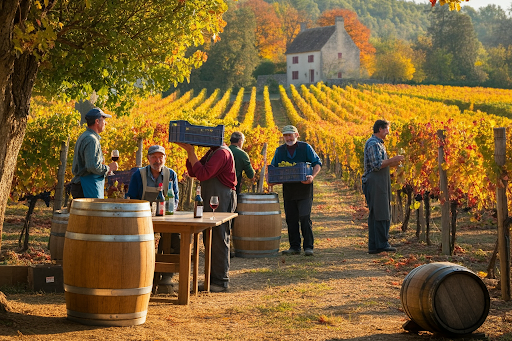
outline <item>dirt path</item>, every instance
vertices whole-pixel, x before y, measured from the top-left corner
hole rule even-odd
[[[259,259],[232,258],[231,263],[231,287],[229,293],[204,294],[192,298],[189,307],[150,302],[146,324],[133,327],[90,327],[67,321],[64,294],[6,294],[16,312],[0,315],[0,340],[226,340],[429,340],[434,338],[429,332],[419,335],[404,333],[401,327],[407,317],[402,311],[399,296],[401,284],[407,271],[387,265],[390,255],[370,255],[366,253],[365,211],[361,196],[351,192],[330,174],[322,173],[315,181],[315,201],[313,211],[315,242],[315,254],[312,258],[301,255]],[[497,340],[496,336],[505,333],[512,333],[507,313],[512,309],[512,304],[499,301],[496,291],[492,291],[491,314],[478,332],[487,333]],[[412,247],[408,236],[395,232],[393,234],[393,243],[405,257]],[[281,250],[288,248],[286,230],[283,222]],[[425,247],[418,251],[426,254],[437,253],[435,246],[430,249]],[[485,262],[477,266],[485,268]]]

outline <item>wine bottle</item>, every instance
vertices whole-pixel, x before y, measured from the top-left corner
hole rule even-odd
[[[171,180],[169,183],[169,188],[167,192],[167,194],[165,198],[166,208],[166,215],[173,215],[174,213],[174,200],[173,187],[173,183]]]
[[[203,216],[203,207],[204,205],[203,200],[201,196],[201,187],[197,185],[196,194],[194,205],[194,218],[202,218]]]
[[[163,216],[165,212],[165,199],[163,193],[163,185],[161,182],[159,185],[159,192],[157,197],[155,201],[156,201],[157,206],[156,211],[156,216]]]

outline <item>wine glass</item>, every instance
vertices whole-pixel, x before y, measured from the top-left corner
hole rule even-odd
[[[213,212],[213,214],[211,218],[209,219],[215,220],[214,213],[216,208],[217,209],[219,205],[219,200],[218,196],[211,196],[210,201],[210,207],[212,208]]]
[[[111,155],[111,159],[112,161],[117,162],[119,159],[119,151],[117,150],[112,150]],[[114,175],[114,174],[111,170],[109,174],[110,175]]]
[[[403,148],[399,148],[399,152],[398,150],[399,155],[405,155],[405,150]],[[401,160],[398,166],[399,167],[403,167],[402,161]]]

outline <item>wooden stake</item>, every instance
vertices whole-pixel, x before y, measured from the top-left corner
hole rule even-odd
[[[442,254],[447,255],[451,255],[450,242],[450,205],[448,193],[447,175],[445,170],[443,170],[442,165],[444,162],[444,152],[443,145],[445,137],[444,134],[444,130],[438,130],[437,135],[441,142],[438,151],[438,161],[440,180],[440,198],[442,209],[441,227],[442,231]]]
[[[69,145],[69,135],[67,141],[61,143],[60,160],[57,177],[57,186],[56,184],[54,203],[53,211],[60,210],[62,206],[64,191],[65,174]]]
[[[259,179],[257,192],[259,193],[263,193],[263,186],[265,177],[267,154],[267,143],[264,143],[263,148],[261,153],[263,156],[263,165],[260,174],[260,179]]]
[[[508,208],[506,192],[507,184],[507,180],[505,178],[506,173],[503,169],[506,157],[506,132],[505,128],[494,128],[495,156],[495,162],[500,167],[500,171],[497,175],[497,184],[496,188],[497,206],[498,232],[498,252],[500,261],[501,281],[501,291],[503,300],[507,301],[511,299],[510,280],[510,234],[509,225],[504,222],[508,217]]]

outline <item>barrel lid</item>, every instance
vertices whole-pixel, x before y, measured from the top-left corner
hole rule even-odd
[[[117,212],[116,216],[124,216],[127,214],[133,213],[137,216],[151,216],[151,210],[149,205],[149,201],[132,199],[111,199],[83,198],[78,199],[73,199],[71,206],[71,214],[80,215],[104,215],[100,212]]]

